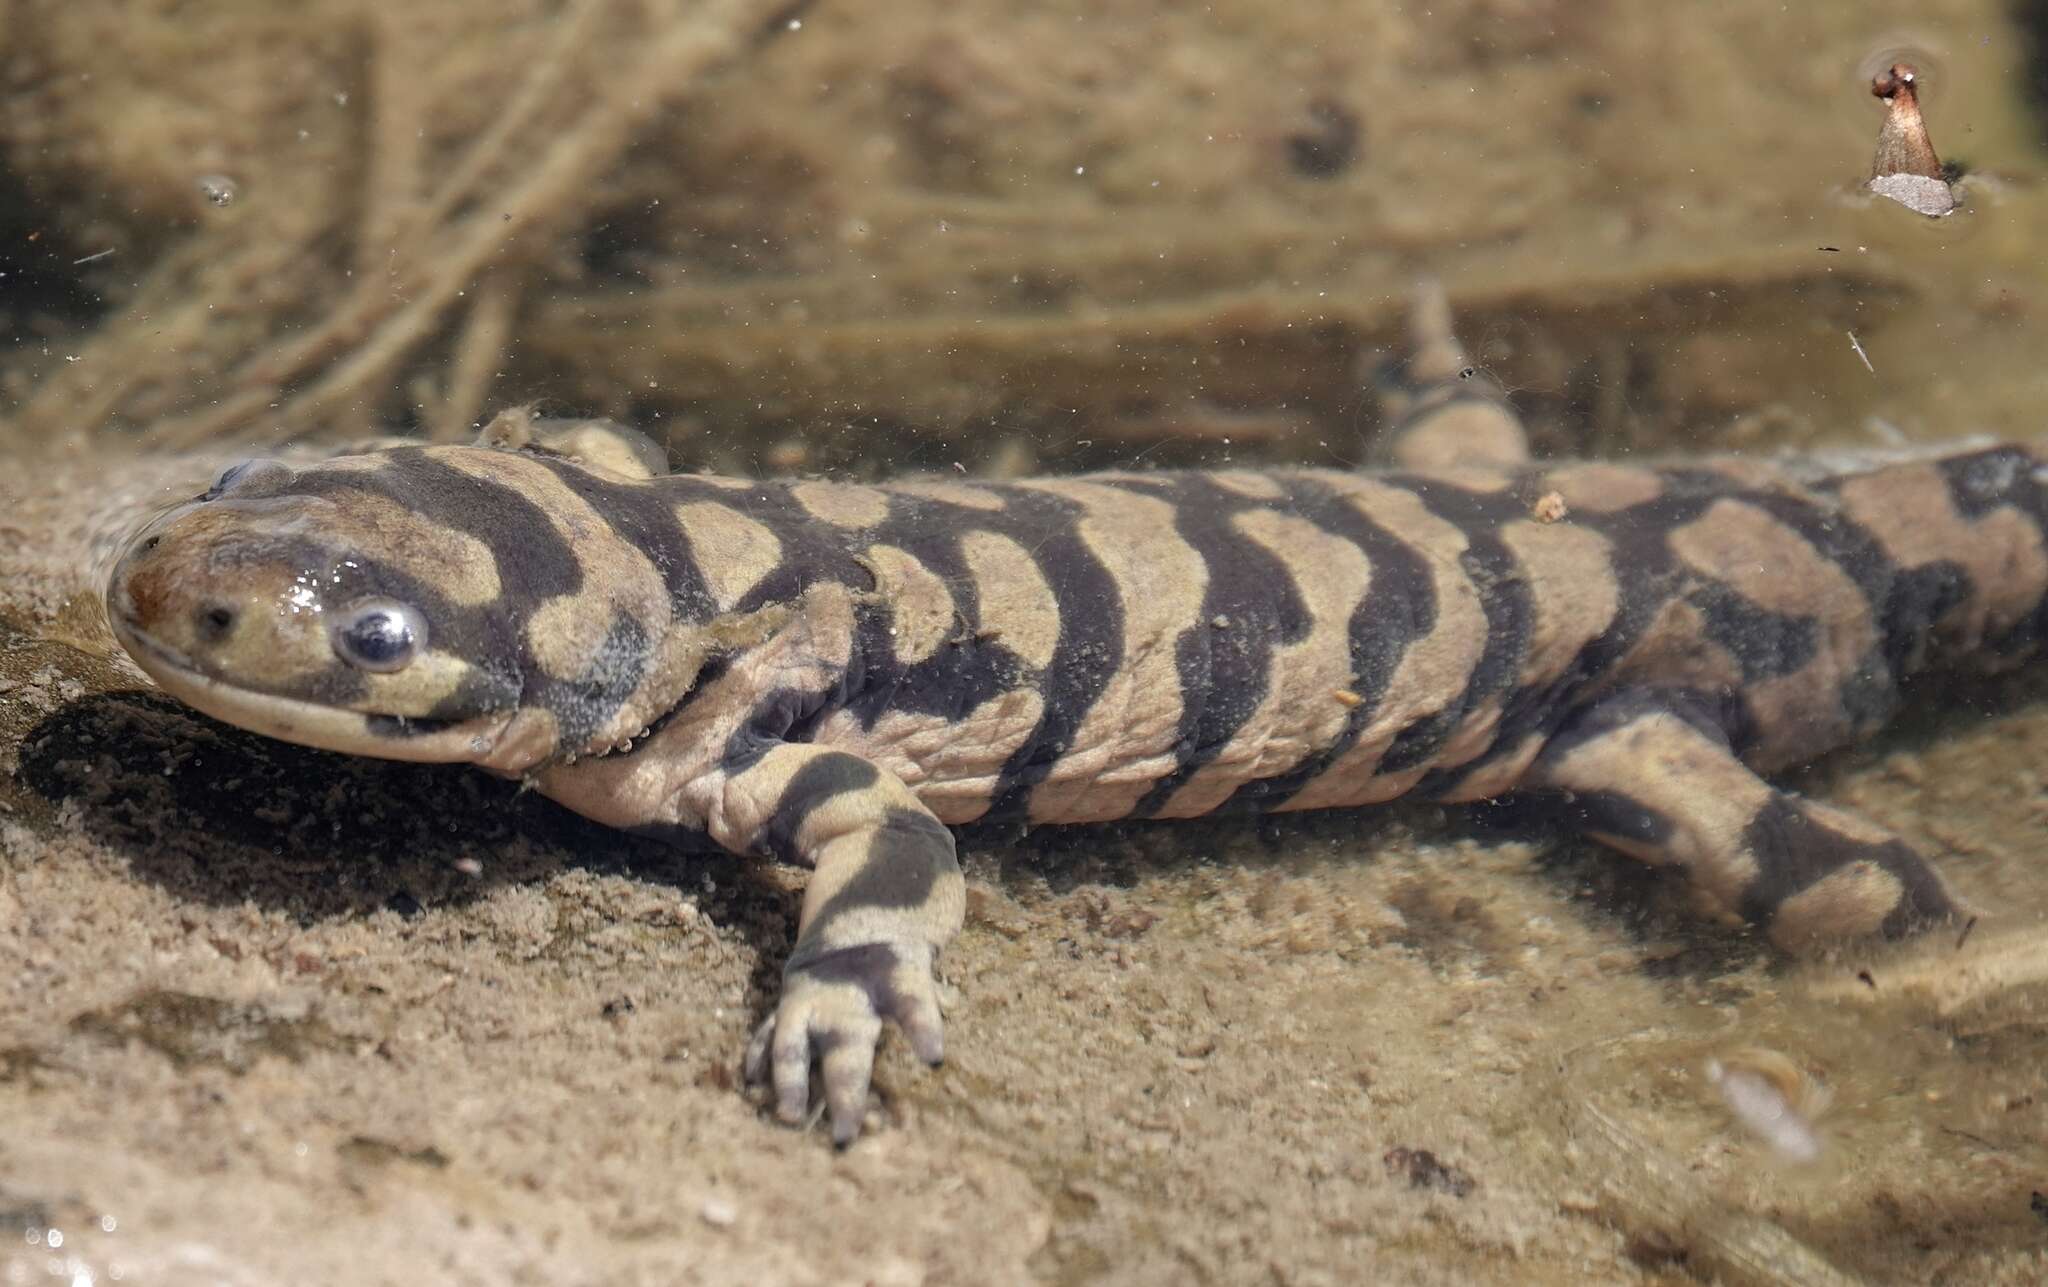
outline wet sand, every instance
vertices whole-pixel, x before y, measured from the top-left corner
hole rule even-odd
[[[1792,967],[1740,935],[1693,922],[1675,886],[1627,862],[1508,820],[1411,808],[1254,821],[968,833],[969,925],[947,957],[949,1063],[935,1074],[886,1041],[870,1136],[836,1154],[821,1131],[786,1131],[735,1084],[735,1059],[786,952],[800,887],[795,873],[628,841],[472,771],[374,763],[281,746],[208,721],[148,690],[93,616],[94,536],[172,483],[179,495],[218,462],[124,463],[117,489],[61,469],[7,500],[20,551],[0,567],[0,960],[0,1208],[24,1238],[0,1259],[22,1274],[60,1263],[147,1282],[1563,1282],[1813,1281],[1807,1256],[1869,1281],[2038,1282],[2048,1230],[2028,1202],[2047,1177],[2048,889],[2034,860],[2048,803],[2048,678],[2037,673],[1924,698],[1880,744],[1840,755],[1800,781],[1926,845],[1986,918],[1964,946]],[[1834,1088],[1821,1163],[1781,1166],[1733,1123],[1703,1078],[1707,1059],[1757,1044],[1784,1051]]]

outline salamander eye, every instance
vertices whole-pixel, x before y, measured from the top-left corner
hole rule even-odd
[[[348,664],[374,673],[390,673],[405,668],[426,645],[426,621],[416,609],[391,599],[374,598],[361,601],[335,617],[329,628],[333,650]]]

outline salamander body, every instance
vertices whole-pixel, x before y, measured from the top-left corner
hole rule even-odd
[[[469,447],[403,446],[301,466],[252,461],[150,525],[125,552],[107,592],[117,638],[166,690],[215,717],[290,741],[397,759],[476,762],[617,828],[685,836],[814,868],[780,999],[746,1055],[749,1076],[772,1082],[784,1118],[802,1119],[816,1063],[840,1142],[859,1130],[876,1039],[892,1019],[929,1062],[943,1053],[933,961],[964,915],[952,825],[1001,814],[1054,823],[1527,795],[1557,800],[1585,832],[1630,855],[1679,868],[1711,910],[1745,919],[1788,948],[1845,936],[1902,936],[1957,915],[1957,904],[1924,858],[1881,828],[1759,778],[1869,733],[1892,712],[1903,679],[1937,663],[2021,661],[2048,631],[2048,468],[2038,450],[2008,444],[1859,467],[1717,459],[1662,465],[1525,462],[1512,413],[1465,368],[1440,309],[1424,301],[1415,355],[1390,388],[1396,470],[1129,472],[1021,482],[911,481],[879,486],[658,474],[645,456],[576,440]]]

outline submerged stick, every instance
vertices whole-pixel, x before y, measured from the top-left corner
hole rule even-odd
[[[155,447],[183,448],[230,435],[261,415],[292,426],[305,426],[376,395],[381,381],[442,324],[453,304],[490,271],[514,273],[533,245],[584,209],[598,182],[649,119],[736,56],[752,51],[751,38],[775,11],[775,0],[708,0],[682,16],[664,2],[648,5],[649,30],[634,59],[593,92],[566,80],[562,67],[588,34],[582,14],[616,7],[598,0],[588,0],[557,39],[557,56],[542,60],[500,118],[500,127],[485,136],[415,213],[403,212],[399,229],[409,242],[393,249],[388,270],[363,284],[324,323],[249,360],[233,377],[240,388],[211,405],[149,426],[141,438]],[[538,131],[548,90],[575,89],[577,114],[543,142],[524,135]],[[491,195],[488,204],[469,202],[507,155],[519,156],[523,169]]]

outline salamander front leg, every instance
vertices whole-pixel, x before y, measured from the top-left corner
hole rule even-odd
[[[1522,784],[1524,789],[1563,794],[1589,836],[1651,864],[1679,866],[1712,910],[1739,915],[1788,951],[1861,936],[1903,937],[1958,915],[1958,905],[1925,859],[1897,836],[1854,815],[1775,789],[1740,762],[1720,727],[1684,694],[1637,690],[1614,695],[1583,712],[1552,741]]]
[[[784,970],[783,991],[773,1013],[757,1030],[743,1064],[748,1081],[773,1083],[780,1119],[797,1124],[807,1115],[811,1063],[820,1063],[835,1143],[846,1145],[859,1133],[884,1018],[899,1024],[919,1058],[935,1066],[943,1057],[942,1025],[933,968],[939,949],[958,931],[964,917],[965,892],[952,834],[896,778],[856,755],[810,745],[780,744],[726,782],[723,827],[752,832],[749,848],[813,867],[794,948]]]

